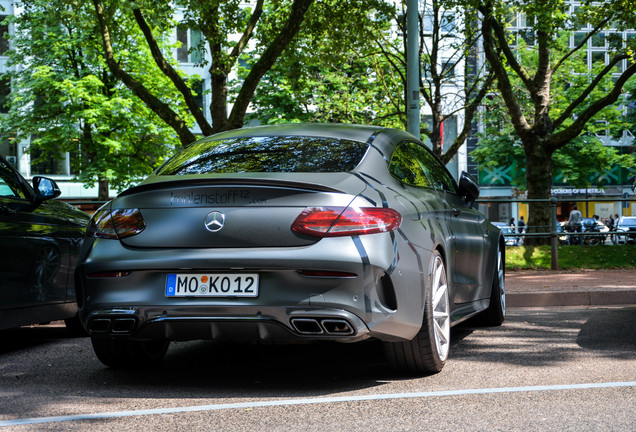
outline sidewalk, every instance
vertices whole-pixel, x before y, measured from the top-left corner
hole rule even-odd
[[[561,306],[585,306],[636,305],[636,269],[602,269],[600,270],[584,270],[568,271],[534,270],[510,271],[506,273],[506,299],[507,307],[538,307]]]

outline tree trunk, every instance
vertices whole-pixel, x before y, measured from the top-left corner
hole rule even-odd
[[[528,199],[540,199],[547,200],[551,197],[552,177],[552,153],[546,150],[546,145],[536,138],[537,142],[525,146],[525,150],[527,163],[526,176]],[[529,201],[529,214],[526,231],[529,233],[546,233],[550,232],[551,218],[550,202],[535,202]],[[528,237],[524,240],[526,245],[539,245],[550,244],[550,237]]]
[[[98,198],[96,198],[100,201],[105,201],[109,200],[109,183],[108,179],[99,179],[98,182]]]
[[[210,105],[210,111],[212,119],[212,125],[213,133],[220,132],[226,130],[228,121],[227,101],[228,97],[227,86],[227,72],[220,67],[216,65],[213,59],[210,69],[212,96],[212,101]]]

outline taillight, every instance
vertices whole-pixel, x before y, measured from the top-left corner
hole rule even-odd
[[[142,232],[145,228],[145,222],[139,209],[99,209],[93,216],[86,233],[90,237],[109,239],[120,239],[136,235]]]
[[[316,208],[306,208],[296,219],[292,225],[292,230],[302,234],[317,237],[354,236],[394,231],[399,227],[401,222],[401,215],[394,209],[370,207],[366,208],[342,207],[318,207]]]

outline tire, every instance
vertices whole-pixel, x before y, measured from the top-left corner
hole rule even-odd
[[[401,372],[421,374],[432,374],[441,371],[448,357],[450,341],[450,309],[448,283],[446,269],[442,258],[438,251],[434,251],[432,255],[426,282],[425,304],[422,328],[412,340],[405,342],[384,342],[384,348],[387,359],[393,368]]]
[[[612,240],[613,244],[618,245],[622,245],[627,243],[626,237],[622,235],[617,234],[613,234],[612,236]]]
[[[67,331],[74,337],[84,337],[89,335],[82,325],[78,315],[76,314],[74,317],[66,319],[64,321]]]
[[[143,367],[150,367],[159,365],[163,359],[169,346],[169,340],[136,341],[125,338],[97,337],[91,337],[93,348],[98,359],[105,365],[115,369],[133,369]]]
[[[589,237],[589,238],[586,242],[586,244],[591,245],[597,245],[600,243],[600,239],[596,236],[591,236],[593,237]]]
[[[493,278],[491,286],[491,293],[489,307],[477,316],[476,324],[483,326],[499,326],[504,323],[506,312],[505,285],[505,260],[503,252],[498,246],[495,268],[493,272]]]

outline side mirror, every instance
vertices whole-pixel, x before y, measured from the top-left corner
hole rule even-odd
[[[468,206],[471,207],[478,198],[480,193],[478,183],[471,175],[466,172],[462,172],[460,176],[459,185],[459,193],[465,200]]]
[[[45,177],[35,176],[32,181],[33,181],[33,186],[36,192],[36,199],[43,201],[55,198],[61,195],[61,192],[56,182],[53,180]]]

